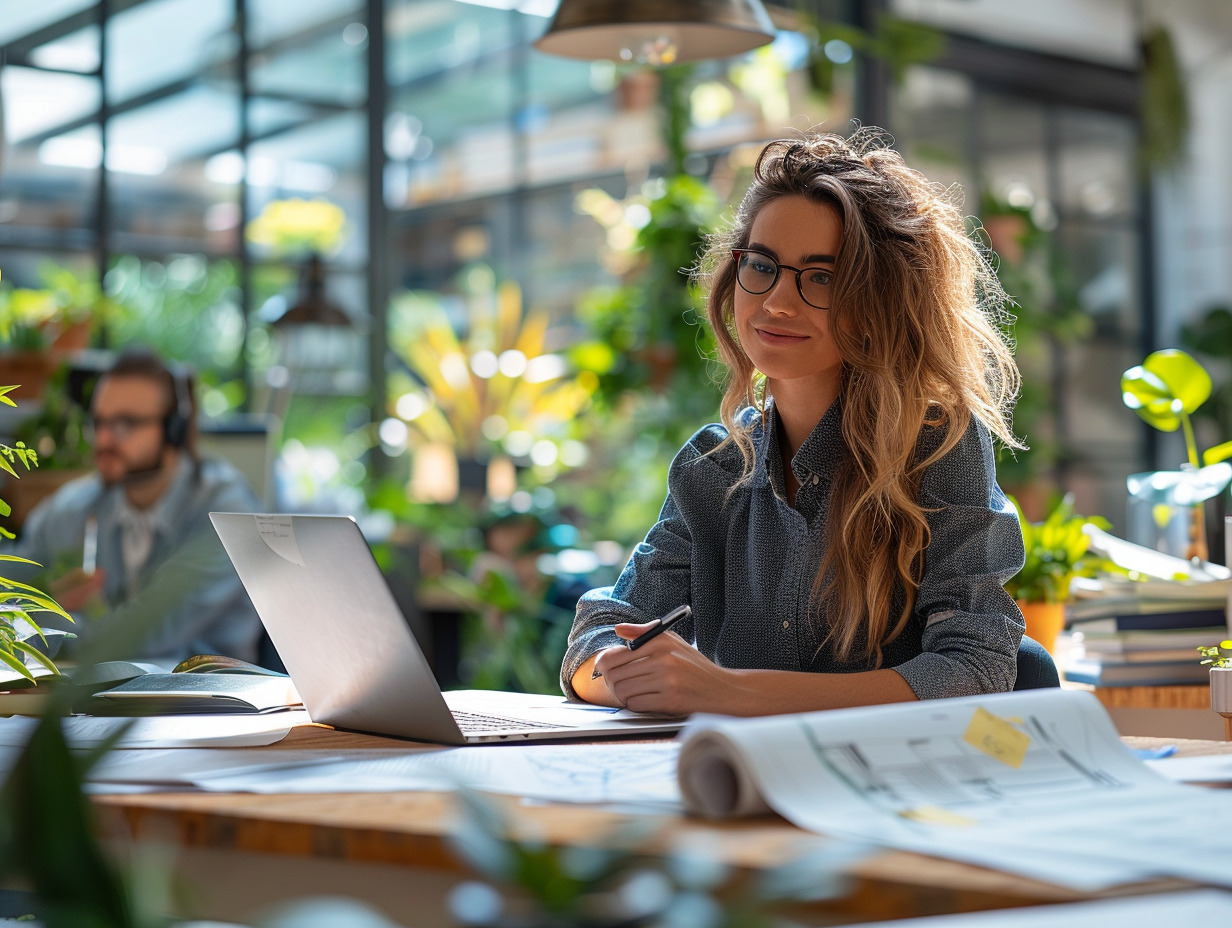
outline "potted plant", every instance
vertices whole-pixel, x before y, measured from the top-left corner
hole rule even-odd
[[[1057,636],[1064,626],[1065,604],[1069,597],[1071,582],[1075,576],[1090,576],[1107,564],[1104,558],[1089,553],[1090,538],[1083,530],[1088,523],[1104,529],[1111,529],[1110,523],[1101,517],[1090,517],[1074,514],[1072,494],[1066,494],[1051,510],[1042,522],[1035,523],[1028,520],[1016,500],[1010,498],[1017,512],[1023,536],[1026,557],[1023,568],[1005,586],[1017,602],[1026,622],[1026,633],[1051,652],[1055,649]]]
[[[21,288],[0,290],[0,339],[5,345],[0,357],[3,372],[0,377],[26,384],[26,395],[35,400],[42,396],[56,363],[49,349],[54,338],[53,322],[58,309],[53,291]]]
[[[119,303],[105,294],[91,277],[80,275],[73,269],[49,262],[39,269],[44,288],[0,288],[0,341],[4,346],[0,353],[0,380],[22,383],[23,398],[38,399],[44,395],[50,378],[63,361],[88,346],[91,331],[118,318],[122,311]]]
[[[1210,665],[1210,700],[1212,710],[1223,716],[1225,720],[1225,738],[1232,737],[1232,640],[1223,640],[1216,645],[1197,649],[1203,659],[1201,663]]]

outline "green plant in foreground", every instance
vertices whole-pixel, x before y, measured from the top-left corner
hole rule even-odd
[[[1067,494],[1049,513],[1043,522],[1033,524],[1024,515],[1016,500],[1010,498],[1017,512],[1023,536],[1026,558],[1024,566],[1006,585],[1007,591],[1017,600],[1028,602],[1064,602],[1068,599],[1071,582],[1075,576],[1089,576],[1108,565],[1106,559],[1089,553],[1090,539],[1083,529],[1089,523],[1106,530],[1112,527],[1105,518],[1074,514],[1072,494]]]
[[[72,617],[50,597],[35,587],[0,576],[0,663],[33,683],[35,679],[24,659],[28,657],[55,675],[59,672],[52,660],[27,641],[34,633],[46,644],[46,635],[32,616],[41,613],[52,613],[72,622]],[[28,470],[38,465],[37,453],[19,441],[14,448],[0,443],[0,470],[19,480],[17,465]],[[2,386],[0,390],[0,403],[11,406],[17,405],[8,395],[17,386]],[[0,562],[34,564],[31,560],[8,554],[0,554]],[[11,514],[11,506],[0,499],[0,516],[6,517]],[[10,531],[0,526],[0,535],[9,539],[15,537]]]

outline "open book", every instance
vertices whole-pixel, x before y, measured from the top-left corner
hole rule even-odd
[[[56,686],[70,686],[78,691],[71,705],[74,711],[98,715],[142,715],[192,713],[268,712],[302,704],[289,677],[241,660],[218,655],[195,655],[172,668],[149,662],[110,661],[68,670],[61,676],[52,675],[43,668],[32,668],[35,684],[13,672],[0,677],[0,715],[39,714],[45,709],[50,691]]]
[[[801,827],[834,836],[962,860],[1085,890],[1168,876],[1232,886],[1232,833],[1212,810],[1210,792],[1173,783],[1156,774],[1123,745],[1103,707],[1090,692],[1042,689],[994,695],[748,719],[696,715],[682,734],[677,776],[686,808],[710,817],[777,812]]]

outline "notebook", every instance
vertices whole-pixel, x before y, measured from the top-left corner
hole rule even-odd
[[[350,517],[212,512],[211,521],[313,721],[348,730],[448,744],[463,744],[549,739],[587,739],[679,730],[684,721],[565,701],[563,697],[476,690],[442,692],[409,625],[398,606],[355,520]]]

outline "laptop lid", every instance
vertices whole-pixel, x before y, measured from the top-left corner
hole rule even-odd
[[[314,516],[212,512],[210,519],[312,719],[343,729],[452,744],[531,739],[582,738],[677,730],[683,722],[585,706],[571,706],[558,697],[472,691],[449,694],[467,713],[525,720],[525,729],[504,728],[464,735],[355,520],[348,516]]]

